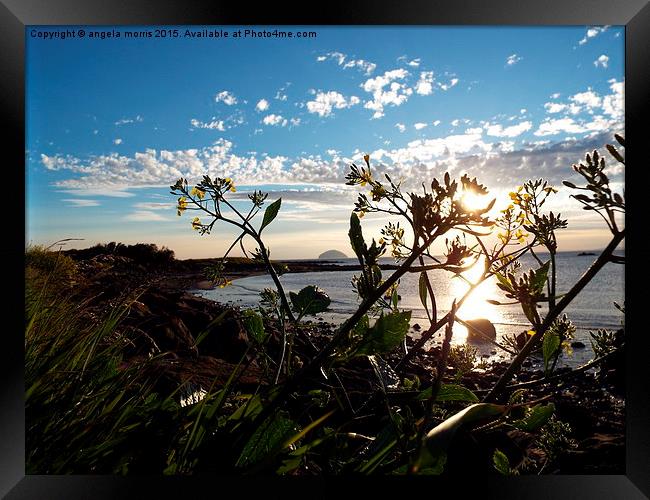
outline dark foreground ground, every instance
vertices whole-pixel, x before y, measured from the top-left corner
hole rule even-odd
[[[170,388],[182,380],[189,380],[198,386],[207,387],[214,381],[223,384],[245,352],[249,339],[242,322],[240,311],[190,294],[188,288],[207,285],[202,271],[211,261],[201,260],[176,261],[171,265],[152,270],[147,264],[139,264],[132,259],[111,255],[100,255],[77,261],[82,275],[84,295],[90,302],[90,308],[98,313],[113,308],[127,298],[137,294],[120,328],[135,340],[125,347],[125,363],[152,352],[168,352],[159,363],[162,384],[168,383]],[[550,383],[537,384],[529,389],[528,400],[546,397],[556,405],[556,417],[570,425],[572,445],[543,469],[543,473],[578,474],[625,474],[625,409],[622,365],[607,365],[597,373],[585,372]],[[531,444],[529,434],[514,429],[507,433],[482,433],[480,438],[468,437],[451,451],[448,461],[450,467],[457,463],[471,468],[474,461],[484,463],[481,454],[487,450],[502,449],[510,458],[512,465],[540,462],[543,452]],[[373,377],[370,365],[361,359],[340,370],[343,385],[348,388],[349,413],[362,416]],[[296,352],[307,362],[331,336],[335,326],[313,319],[300,326],[300,335],[296,335]],[[493,385],[508,364],[492,364],[485,371],[473,371],[463,376],[460,382],[480,396]],[[435,348],[428,352],[420,352],[399,376],[403,378],[429,380],[439,352]],[[270,383],[253,362],[239,379],[243,387]],[[228,275],[234,278],[264,272],[262,265],[234,261]],[[316,261],[290,264],[290,272],[336,269],[343,267]],[[540,371],[523,371],[513,383],[517,384],[542,378]],[[265,326],[279,346],[280,336],[277,326],[271,323]],[[207,329],[209,333],[197,348],[194,338]],[[224,315],[217,329],[210,331],[210,325],[218,315]],[[403,397],[397,391],[389,397]]]

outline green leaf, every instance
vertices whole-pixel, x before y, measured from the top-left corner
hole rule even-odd
[[[551,261],[549,260],[541,267],[535,272],[531,281],[531,287],[533,291],[538,292],[542,292],[543,288],[546,283],[550,264]]]
[[[274,202],[267,207],[264,214],[262,223],[259,230],[259,233],[275,219],[279,211],[281,204],[281,198],[280,198]]]
[[[314,285],[310,285],[297,292],[299,293],[290,292],[290,297],[293,307],[300,316],[307,315],[314,315],[326,310],[332,301],[327,294],[321,289]]]
[[[253,310],[246,310],[243,314],[243,320],[244,326],[248,334],[260,345],[267,338],[262,318],[258,313]]]
[[[236,463],[236,467],[245,467],[260,461],[271,456],[279,451],[285,441],[295,434],[298,430],[297,424],[288,418],[288,413],[284,412],[280,412],[270,417],[259,427],[255,431],[246,444]]]
[[[354,327],[352,331],[355,336],[364,337],[369,328],[369,318],[367,314],[364,314]]]
[[[360,221],[356,213],[352,212],[350,219],[350,227],[348,235],[349,235],[351,246],[355,254],[356,254],[360,261],[362,261],[363,256],[365,248],[365,243],[363,237]]]
[[[401,344],[408,331],[411,311],[406,311],[402,312],[395,312],[380,316],[375,323],[372,328],[368,329],[361,344],[357,347],[356,355],[364,355],[382,354],[390,351]]]
[[[511,475],[511,470],[509,460],[507,456],[502,452],[498,449],[496,449],[493,455],[493,464],[496,470],[503,475]]]
[[[426,285],[427,275],[425,271],[421,271],[419,279],[419,296],[423,306],[427,311],[427,306],[428,290]]]
[[[537,405],[531,409],[530,413],[525,418],[512,422],[512,425],[517,428],[526,432],[533,432],[540,428],[547,423],[555,411],[555,407],[553,403],[550,403],[546,405]]]
[[[513,291],[513,288],[508,278],[504,275],[500,273],[495,273],[495,276],[502,286],[504,290],[511,292]]]
[[[550,362],[559,347],[561,342],[560,338],[558,334],[549,330],[545,332],[542,345],[542,349],[544,361],[545,372],[548,372]]]
[[[443,453],[445,453],[452,439],[459,428],[464,425],[487,419],[492,420],[505,414],[507,410],[507,406],[488,403],[477,403],[467,407],[444,421],[433,429],[426,435],[420,456],[418,458],[417,463],[422,467],[436,462],[437,458]]]
[[[536,325],[536,310],[534,305],[527,302],[521,302],[521,306],[523,311],[525,315],[532,325]]]
[[[442,384],[438,392],[436,399],[437,402],[458,401],[475,403],[479,401],[478,397],[470,390],[460,385],[454,384]],[[420,393],[416,398],[416,400],[426,400],[430,398],[432,393],[432,388],[430,387]]]

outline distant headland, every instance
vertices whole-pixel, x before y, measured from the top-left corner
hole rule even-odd
[[[344,259],[348,258],[347,255],[342,252],[338,250],[329,250],[324,252],[320,254],[318,258],[321,259]]]

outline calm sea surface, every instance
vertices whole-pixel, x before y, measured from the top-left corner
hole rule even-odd
[[[614,300],[622,305],[624,300],[624,265],[607,264],[565,311],[577,328],[575,339],[586,344],[586,349],[574,349],[572,357],[566,357],[562,365],[575,366],[583,363],[592,357],[589,332],[599,328],[616,329],[621,327],[623,316],[613,305]],[[355,271],[332,272],[288,273],[280,278],[286,291],[298,291],[309,284],[316,284],[328,293],[332,301],[330,310],[317,316],[326,321],[340,323],[356,310],[358,301],[350,283]],[[476,288],[458,311],[458,316],[463,319],[487,318],[495,325],[498,342],[503,335],[522,332],[530,327],[519,305],[497,306],[486,303],[487,298],[508,302],[492,278]],[[236,280],[227,288],[211,290],[198,290],[194,293],[209,299],[246,308],[258,305],[260,291],[267,287],[274,287],[269,276],[255,276]],[[429,275],[432,282],[438,308],[438,319],[447,313],[454,299],[461,298],[469,287],[462,279],[450,279],[451,274],[443,271],[430,271]],[[596,257],[567,252],[558,254],[557,260],[558,272],[557,293],[565,293],[579,279]],[[419,324],[424,331],[430,323],[418,297],[418,273],[404,275],[401,279],[399,290],[401,297],[400,308],[412,311],[411,325]],[[507,359],[509,355],[501,350],[494,352],[494,345],[476,345],[481,355],[489,359]],[[467,335],[466,328],[457,323],[454,327],[454,343],[465,343]],[[522,260],[522,270],[539,267],[532,257],[526,255]],[[356,259],[344,259],[336,262],[342,264],[357,264]],[[475,279],[476,272],[470,270],[465,275],[471,280]],[[411,329],[410,335],[417,338],[419,334],[416,329]],[[434,338],[434,342],[440,342],[442,330]],[[384,278],[388,277],[393,270],[384,270]],[[393,259],[380,259],[385,263],[393,263]]]

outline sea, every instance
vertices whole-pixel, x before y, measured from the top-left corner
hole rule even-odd
[[[572,349],[572,353],[563,355],[558,366],[576,367],[593,358],[590,333],[599,329],[615,330],[623,327],[624,315],[614,306],[614,302],[624,305],[624,265],[608,263],[564,311],[576,328],[573,341],[582,342],[586,347]],[[308,285],[317,285],[329,295],[332,303],[327,311],[305,320],[330,322],[340,324],[357,309],[359,302],[350,282],[359,271],[337,271],[294,273],[289,272],[279,277],[286,292],[296,292]],[[491,278],[476,288],[457,311],[457,316],[464,320],[483,318],[490,320],[494,324],[497,334],[496,342],[502,342],[503,337],[530,329],[530,325],[518,304],[494,306],[487,301],[511,302],[496,285],[496,278]],[[274,287],[268,274],[234,280],[231,286],[209,290],[193,290],[198,295],[222,303],[247,308],[256,308],[259,303],[259,293],[265,288]],[[418,287],[419,273],[407,274],[399,282],[399,309],[412,311],[409,335],[417,339],[430,324],[419,298]],[[440,319],[449,311],[454,299],[460,299],[470,287],[465,281],[444,270],[429,271]],[[579,255],[575,252],[559,252],[556,257],[557,271],[557,294],[566,293],[595,260],[596,255]],[[510,359],[511,355],[490,343],[469,341],[467,328],[455,322],[452,344],[472,343],[481,358],[489,362]],[[529,254],[521,258],[522,270],[536,269],[540,266]],[[475,281],[480,270],[478,265],[463,274],[470,282]],[[357,259],[343,259],[329,262],[344,265],[358,265]],[[428,345],[441,342],[444,327],[433,337]],[[380,264],[396,264],[392,258],[381,258]],[[532,368],[539,368],[541,360],[532,357]],[[394,270],[383,270],[385,280]],[[539,257],[544,263],[549,257],[540,253]],[[538,310],[542,317],[546,311],[545,306]],[[292,261],[285,261],[290,269]]]

